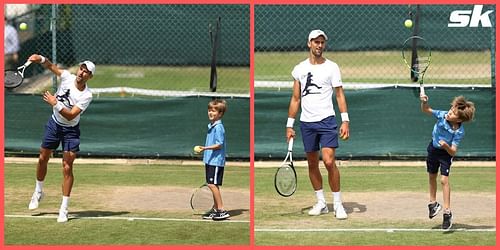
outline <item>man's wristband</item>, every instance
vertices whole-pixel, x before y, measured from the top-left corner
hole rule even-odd
[[[57,102],[57,104],[55,106],[56,110],[59,112],[64,108],[64,106],[61,102]]]
[[[44,56],[40,55],[41,59],[40,64],[43,64],[46,60],[46,58]]]
[[[349,117],[347,112],[343,112],[345,113],[341,113],[341,116],[342,122],[349,122]]]
[[[290,116],[287,120],[287,122],[286,127],[289,128],[293,128],[295,119],[294,118],[290,118]]]

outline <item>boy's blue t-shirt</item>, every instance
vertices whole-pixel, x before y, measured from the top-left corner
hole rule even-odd
[[[433,110],[432,115],[438,120],[434,126],[432,133],[432,143],[435,148],[441,148],[439,141],[444,140],[449,146],[455,145],[458,147],[464,135],[464,128],[461,123],[460,126],[457,130],[453,130],[452,126],[446,121],[445,117],[448,112],[449,111]]]
[[[206,139],[205,146],[211,146],[209,145],[220,144],[222,149],[216,150],[205,150],[203,156],[203,162],[209,165],[221,167],[224,167],[225,163],[225,130],[221,120],[218,120],[212,124],[208,124],[208,130]]]

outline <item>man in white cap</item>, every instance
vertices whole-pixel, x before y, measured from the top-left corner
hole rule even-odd
[[[44,195],[43,190],[43,186],[47,170],[47,165],[52,152],[62,144],[63,157],[62,162],[63,172],[62,195],[63,193],[62,201],[57,222],[64,222],[68,221],[68,211],[69,199],[73,184],[74,179],[73,174],[73,163],[79,150],[80,140],[80,131],[79,126],[80,116],[87,108],[92,100],[92,94],[87,85],[87,81],[91,79],[95,74],[95,64],[90,61],[85,61],[80,63],[76,75],[59,68],[49,60],[43,56],[35,54],[29,57],[30,61],[40,64],[48,69],[61,78],[61,83],[58,87],[57,91],[53,96],[48,90],[44,94],[42,99],[52,107],[53,113],[46,124],[44,137],[42,141],[36,172],[36,186],[28,208],[32,210],[37,208]]]
[[[308,163],[309,177],[317,198],[317,202],[309,212],[309,215],[317,215],[328,213],[328,208],[323,191],[322,177],[319,167],[319,150],[321,150],[321,156],[328,173],[328,181],[333,198],[333,211],[337,219],[347,219],[347,214],[342,204],[340,188],[340,173],[335,162],[335,151],[338,146],[338,137],[347,140],[349,136],[349,119],[347,111],[347,105],[343,90],[340,71],[337,64],[323,57],[323,53],[328,37],[322,30],[312,30],[308,37],[309,57],[294,67],[292,74],[294,80],[293,91],[289,106],[288,117],[286,128],[286,137],[288,142],[295,134],[293,127],[296,114],[301,106],[300,125],[301,133]],[[342,122],[337,133],[338,124],[336,120],[332,97],[333,93],[335,94]]]

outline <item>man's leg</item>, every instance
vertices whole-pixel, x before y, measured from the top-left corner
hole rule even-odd
[[[314,190],[316,191],[322,189],[322,178],[321,173],[319,169],[319,153],[317,152],[308,152],[306,153],[307,157],[309,174],[310,181]]]
[[[59,222],[66,222],[68,219],[68,212],[69,200],[74,180],[73,171],[73,163],[76,157],[76,153],[71,151],[66,151],[63,153],[62,168],[63,173],[62,194],[63,194],[61,206],[59,212],[59,216],[57,220]]]
[[[43,182],[46,176],[47,172],[47,168],[48,162],[52,153],[52,151],[51,149],[43,148],[44,147],[40,148],[40,152],[36,170],[36,179]]]
[[[340,173],[335,163],[335,148],[329,148],[326,147],[322,148],[322,155],[323,161],[328,172],[328,179],[331,191],[334,192],[339,192],[340,190]]]
[[[63,154],[63,159],[62,163],[63,171],[63,179],[62,190],[63,196],[70,196],[74,180],[73,171],[73,163],[76,157],[76,152],[66,151]]]
[[[328,213],[328,209],[324,195],[322,187],[322,177],[321,173],[319,169],[319,154],[316,150],[315,152],[306,152],[308,163],[309,177],[317,199],[317,203],[313,207],[308,213],[310,215],[319,215],[324,213]]]
[[[330,188],[332,192],[333,198],[333,207],[335,215],[337,219],[347,219],[347,214],[342,204],[340,188],[340,173],[338,168],[335,162],[335,148],[323,147],[322,150],[322,155],[323,161],[328,172],[328,179]]]
[[[28,208],[31,210],[38,208],[39,204],[39,203],[42,199],[44,195],[43,190],[44,179],[45,179],[47,172],[47,168],[48,162],[52,153],[52,150],[50,149],[45,148],[41,147],[36,169],[36,179],[35,190],[30,201]]]

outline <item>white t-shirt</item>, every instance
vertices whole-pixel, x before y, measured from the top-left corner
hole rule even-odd
[[[333,88],[342,86],[340,70],[337,64],[327,59],[322,64],[312,65],[308,58],[295,66],[292,72],[293,79],[300,81],[301,99],[301,112],[300,121],[307,122],[317,122],[322,120],[327,117],[336,115],[335,114],[332,97],[334,91]]]
[[[72,109],[75,105],[82,110],[80,114],[76,116],[73,120],[68,120],[62,116],[54,106],[52,118],[61,126],[76,126],[79,122],[80,116],[85,110],[89,105],[92,100],[92,94],[87,85],[83,91],[78,90],[75,83],[76,75],[72,74],[68,71],[64,70],[61,75],[61,83],[56,93],[57,100],[63,104],[65,108]]]

